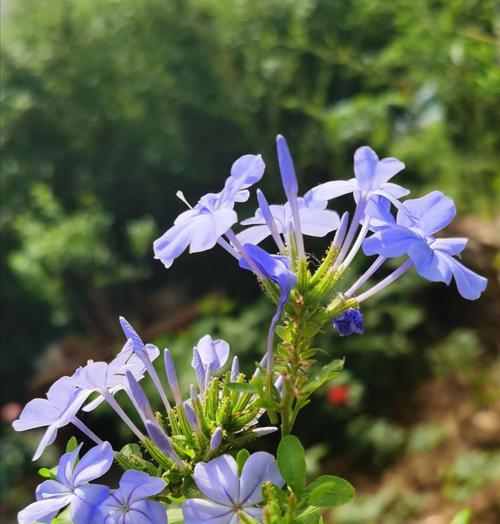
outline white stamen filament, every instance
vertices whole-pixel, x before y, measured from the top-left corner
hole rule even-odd
[[[157,373],[149,358],[147,354],[142,360],[146,368],[146,369],[152,380],[154,385],[158,392],[164,406],[168,414],[170,412],[171,408],[170,404]]]
[[[99,445],[103,443],[102,439],[101,439],[82,421],[75,416],[71,418],[71,423],[75,426],[83,433],[89,438],[97,444]]]
[[[350,298],[355,291],[365,284],[372,275],[379,269],[386,259],[387,258],[383,256],[379,256],[370,266],[365,272],[349,289],[344,295],[346,298]]]
[[[220,246],[224,249],[238,261],[240,257],[239,257],[237,252],[226,240],[221,237],[220,237],[217,242]]]
[[[359,199],[357,206],[346,236],[344,240],[339,254],[332,268],[335,272],[339,267],[343,261],[350,247],[353,240],[366,206],[366,201],[363,199]]]
[[[233,231],[230,228],[225,234],[228,239],[233,245],[254,273],[261,278],[265,278],[261,271],[254,262],[248,255],[245,249],[239,241]]]
[[[370,221],[370,217],[365,216],[361,229],[356,240],[351,249],[349,253],[341,264],[340,269],[341,271],[346,269],[350,264],[358,252],[360,248],[362,243],[365,238],[368,231]]]
[[[401,266],[380,282],[376,285],[371,288],[364,293],[355,298],[359,304],[377,293],[381,291],[394,282],[409,270],[413,266],[413,262],[408,258]]]
[[[129,428],[136,436],[140,440],[144,440],[145,436],[141,432],[120,406],[113,396],[109,392],[106,387],[102,387],[99,391],[110,406],[118,415]]]

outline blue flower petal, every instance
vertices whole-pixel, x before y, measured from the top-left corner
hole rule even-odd
[[[417,227],[426,235],[430,236],[439,231],[451,222],[456,213],[456,208],[452,199],[444,195],[438,191],[434,191],[418,199],[407,199],[401,206],[398,212],[397,219],[397,223],[405,227]]]
[[[355,151],[354,156],[354,173],[361,189],[367,191],[374,188],[376,170],[379,159],[374,150],[368,146],[362,146]]]
[[[487,287],[487,279],[479,275],[463,265],[458,260],[443,253],[439,253],[440,258],[445,259],[451,272],[452,273],[459,292],[462,297],[469,300],[477,300]]]
[[[363,252],[368,256],[377,254],[387,257],[396,257],[401,256],[407,252],[410,245],[415,242],[420,242],[422,239],[415,233],[403,227],[395,226],[381,229],[363,241]]]
[[[185,524],[201,524],[205,523],[214,524],[230,524],[235,514],[233,508],[210,501],[198,498],[191,498],[184,502],[182,509]]]

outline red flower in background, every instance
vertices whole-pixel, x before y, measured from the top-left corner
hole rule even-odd
[[[326,395],[329,403],[335,406],[343,406],[347,403],[349,396],[349,390],[348,386],[344,385],[340,385],[338,386],[334,386],[329,388]]]

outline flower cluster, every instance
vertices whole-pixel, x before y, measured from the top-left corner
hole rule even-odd
[[[170,350],[163,350],[163,374],[169,390],[164,389],[155,362],[161,351],[156,346],[145,343],[125,318],[119,318],[127,342],[111,363],[90,361],[71,376],[61,378],[48,390],[46,398],[31,400],[13,425],[17,431],[47,427],[33,458],[38,459],[46,447],[54,442],[59,428],[71,423],[97,445],[78,461],[81,445],[63,455],[53,477],[41,484],[35,493],[38,500],[19,513],[19,522],[48,522],[63,508],[70,505],[71,517],[76,524],[141,522],[164,523],[168,520],[165,505],[181,501],[185,523],[281,522],[277,516],[288,515],[291,523],[296,515],[317,513],[326,499],[339,503],[335,490],[342,478],[326,477],[316,486],[322,495],[315,496],[315,487],[304,490],[303,481],[297,483],[297,468],[304,469],[298,458],[291,474],[286,459],[277,462],[270,453],[241,454],[248,441],[281,428],[283,456],[302,456],[301,445],[289,437],[298,414],[313,393],[337,376],[344,363],[336,359],[318,371],[315,367],[313,339],[328,323],[342,336],[364,333],[361,305],[413,268],[425,279],[450,284],[453,279],[462,297],[476,300],[486,287],[486,280],[466,267],[457,259],[466,244],[466,239],[435,237],[457,213],[453,201],[436,190],[418,199],[402,200],[410,191],[390,180],[406,167],[397,158],[379,158],[371,148],[363,146],[354,153],[354,177],[348,180],[326,182],[300,195],[294,164],[285,138],[276,137],[279,170],[287,202],[271,206],[262,192],[257,190],[258,208],[253,217],[241,221],[242,230],[234,232],[238,219],[234,206],[249,199],[249,189],[261,180],[266,167],[260,155],[244,155],[235,162],[221,192],[204,195],[193,208],[180,191],[177,195],[190,207],[177,218],[172,227],[154,242],[154,254],[168,269],[187,247],[192,254],[219,246],[226,250],[242,268],[253,273],[277,308],[270,323],[264,357],[250,378],[240,373],[237,355],[226,371],[230,353],[229,343],[204,335],[194,347],[191,362],[197,385],[190,384],[188,399],[184,399]],[[78,412],[93,410],[106,401],[137,439],[118,451],[102,440],[81,419]],[[325,256],[317,265],[306,251],[304,236],[324,237],[332,234]],[[125,470],[117,490],[91,483],[110,469],[113,459]],[[361,253],[376,257],[355,282],[344,286],[346,271]],[[356,207],[351,215],[327,209],[330,200],[352,193]],[[370,286],[366,286],[390,258],[403,257],[397,268]],[[155,413],[141,382],[147,376],[163,408]],[[135,423],[116,397],[125,394],[135,409]],[[273,426],[256,427],[265,412]],[[275,246],[267,250],[260,246],[269,236]],[[208,499],[191,496],[195,489]]]

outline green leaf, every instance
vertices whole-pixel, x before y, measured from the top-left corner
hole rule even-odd
[[[276,333],[280,339],[287,342],[291,342],[293,338],[293,334],[292,334],[291,330],[284,326],[278,326],[276,329]]]
[[[254,385],[246,383],[242,383],[235,382],[227,384],[227,387],[232,390],[235,391],[243,393],[248,393],[252,394],[257,393],[257,389]]]
[[[342,478],[330,475],[325,475],[320,477],[306,487],[304,494],[309,505],[320,507],[334,507],[346,504],[352,500],[355,496],[355,491],[353,487],[349,482]]]
[[[304,449],[299,439],[292,435],[286,435],[281,441],[278,447],[277,454],[278,467],[283,478],[295,494],[298,500],[300,500],[304,487],[306,474],[306,466]]]
[[[294,522],[298,524],[322,524],[323,522],[322,516],[318,513],[312,510],[312,508],[308,508],[302,515],[298,516]]]
[[[322,367],[318,374],[310,379],[303,387],[302,390],[305,393],[312,393],[318,389],[324,384],[332,380],[338,376],[342,370],[344,366],[344,359],[336,359],[323,367]]]
[[[469,524],[471,521],[472,514],[470,510],[466,508],[462,510],[454,516],[450,524]]]
[[[43,478],[50,479],[56,479],[57,467],[50,469],[43,467],[38,470],[38,474]]]
[[[238,469],[239,474],[241,474],[244,465],[250,455],[249,451],[245,449],[241,449],[238,453],[236,458]]]
[[[71,452],[75,450],[78,446],[78,442],[76,438],[77,437],[72,436],[68,441],[66,445],[66,452]]]

